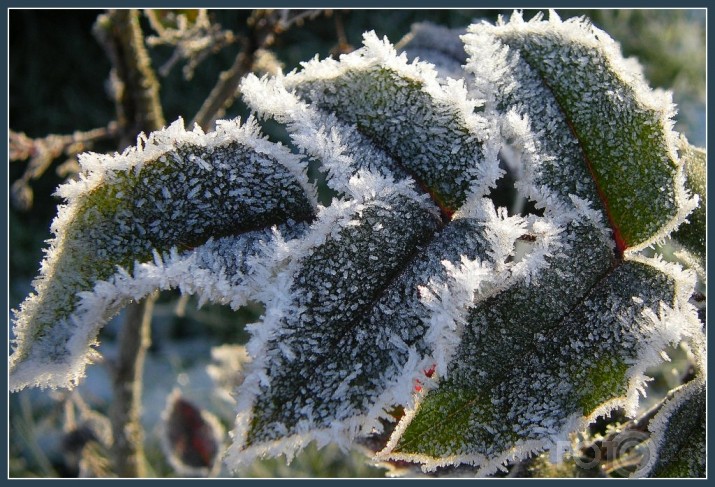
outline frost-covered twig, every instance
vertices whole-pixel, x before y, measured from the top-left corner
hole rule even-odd
[[[205,130],[210,129],[217,118],[221,117],[225,109],[239,95],[239,85],[242,78],[253,70],[259,52],[272,44],[277,34],[284,31],[305,16],[287,17],[287,11],[272,11],[256,10],[248,20],[249,35],[243,39],[243,48],[238,54],[230,68],[219,75],[218,81],[188,127],[197,124]]]
[[[69,167],[68,163],[78,154],[92,149],[95,143],[102,140],[111,139],[117,136],[117,122],[111,122],[106,126],[83,132],[79,131],[65,135],[51,134],[41,138],[32,139],[22,132],[9,131],[9,162],[29,160],[28,164],[22,176],[13,183],[11,195],[13,204],[18,208],[26,211],[32,207],[33,199],[33,193],[29,183],[40,178],[47,170],[55,159],[64,156],[68,158],[67,162],[57,168],[58,173],[63,172]],[[78,166],[75,161],[73,166]]]

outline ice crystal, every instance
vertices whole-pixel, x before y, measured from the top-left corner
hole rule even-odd
[[[61,186],[57,193],[67,200],[53,223],[54,238],[43,262],[41,276],[35,282],[36,292],[23,303],[17,315],[14,331],[16,345],[10,360],[12,390],[31,385],[66,387],[75,384],[82,375],[85,364],[95,356],[86,349],[94,343],[99,326],[117,309],[87,306],[82,297],[99,287],[95,294],[102,296],[101,286],[121,269],[118,275],[131,274],[136,262],[149,262],[153,255],[174,249],[178,252],[201,244],[210,238],[243,233],[292,219],[303,220],[311,218],[314,211],[313,194],[298,158],[282,147],[260,137],[256,123],[250,119],[245,125],[227,121],[214,133],[186,132],[180,120],[114,157],[88,153],[80,159],[83,169],[79,179]],[[106,305],[106,299],[100,299],[97,304]]]

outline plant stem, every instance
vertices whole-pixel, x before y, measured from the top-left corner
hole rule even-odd
[[[225,109],[237,96],[239,83],[244,76],[252,71],[256,53],[260,49],[267,47],[273,42],[278,18],[275,14],[257,10],[251,16],[248,22],[249,34],[244,40],[243,47],[236,57],[232,66],[220,74],[218,81],[190,124],[190,128],[197,124],[205,131],[210,130],[217,118],[223,115]]]
[[[159,85],[144,43],[144,37],[139,24],[138,11],[132,10],[112,10],[98,18],[94,31],[97,38],[104,47],[113,65],[113,70],[111,75],[112,87],[120,130],[122,134],[120,145],[122,149],[133,142],[138,133],[157,130],[163,127],[165,123],[159,96]]]
[[[114,438],[112,453],[116,475],[122,477],[146,477],[146,463],[143,444],[144,436],[141,420],[141,400],[143,385],[143,372],[146,353],[151,343],[151,320],[155,299],[154,295],[142,301],[130,304],[126,309],[126,317],[119,335],[119,349],[113,380],[114,396],[110,411],[110,417]]]

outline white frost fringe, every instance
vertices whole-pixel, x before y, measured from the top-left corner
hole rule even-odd
[[[253,406],[262,386],[270,386],[266,372],[270,355],[268,348],[272,339],[280,335],[282,321],[287,317],[301,311],[292,305],[296,300],[292,288],[293,280],[301,260],[310,254],[314,248],[352,224],[355,216],[371,203],[381,204],[387,199],[398,195],[408,197],[438,215],[427,195],[421,195],[414,191],[412,181],[407,180],[396,183],[391,179],[365,171],[359,171],[348,183],[347,193],[353,199],[347,200],[334,200],[331,206],[319,208],[318,217],[305,236],[286,242],[276,235],[273,242],[264,249],[265,256],[260,263],[252,264],[254,278],[259,282],[269,282],[254,297],[266,305],[266,310],[261,322],[246,326],[252,336],[246,348],[252,359],[246,368],[246,376],[237,393],[237,416],[232,434],[233,442],[226,454],[226,464],[234,470],[249,464],[257,458],[284,454],[289,461],[297,451],[314,440],[319,448],[333,442],[342,448],[348,448],[351,440],[366,429],[379,428],[379,418],[386,415],[383,408],[392,404],[380,404],[373,407],[370,415],[350,418],[344,421],[335,421],[330,428],[316,429],[310,419],[299,422],[296,428],[300,433],[279,440],[262,443],[245,448],[246,439],[250,428]],[[409,360],[414,363],[416,354]]]
[[[148,137],[143,133],[138,136],[136,146],[127,147],[122,153],[109,154],[85,153],[78,156],[81,169],[77,180],[71,180],[59,187],[56,194],[66,199],[69,204],[96,188],[106,181],[111,181],[116,173],[132,171],[138,174],[146,163],[156,160],[184,145],[203,147],[209,152],[214,148],[236,143],[273,158],[291,172],[304,190],[307,197],[315,205],[315,187],[307,180],[307,167],[297,155],[291,153],[286,147],[270,141],[261,133],[259,125],[254,118],[250,117],[242,125],[239,119],[217,121],[216,131],[206,133],[197,125],[190,131],[185,130],[183,119],[179,118],[167,127],[151,133]],[[197,165],[202,162],[197,159]]]
[[[621,80],[632,88],[635,103],[655,113],[665,142],[665,149],[676,167],[674,186],[677,209],[676,214],[650,238],[628,249],[632,253],[662,242],[687,219],[688,215],[698,206],[698,196],[689,194],[685,186],[684,164],[679,158],[678,144],[679,134],[673,130],[676,111],[671,92],[651,89],[644,77],[642,68],[636,60],[623,57],[619,44],[606,33],[581,18],[571,18],[563,22],[555,11],[549,10],[549,21],[544,21],[541,12],[526,23],[520,11],[514,11],[508,24],[501,17],[495,26],[486,22],[470,26],[469,33],[462,37],[465,42],[465,49],[471,57],[468,61],[467,70],[475,74],[473,91],[486,100],[487,113],[495,113],[496,90],[509,90],[517,83],[511,73],[518,59],[518,53],[512,53],[509,48],[495,38],[498,33],[558,35],[563,42],[587,46],[602,53],[606,63]],[[546,188],[537,188],[525,182],[526,195],[549,210],[551,196]],[[514,126],[514,115],[507,114],[507,124]],[[480,63],[481,69],[470,68],[471,62]]]
[[[657,452],[662,448],[666,440],[665,435],[672,414],[676,410],[685,402],[693,397],[705,383],[706,379],[704,375],[678,388],[674,395],[662,408],[649,423],[648,427],[651,435],[647,443],[655,448],[649,448],[649,454],[645,463],[639,466],[634,476],[641,477],[649,477],[652,470],[655,466],[658,458]]]
[[[156,290],[180,289],[183,294],[198,294],[200,306],[209,301],[229,305],[234,309],[241,307],[256,294],[259,284],[250,276],[230,276],[234,282],[241,277],[240,284],[233,284],[223,269],[208,268],[199,259],[211,257],[211,250],[215,240],[209,239],[205,244],[185,254],[179,254],[175,248],[163,256],[154,251],[154,262],[135,263],[133,275],[121,268],[108,280],[95,283],[93,290],[79,293],[79,302],[74,312],[66,320],[66,325],[75,329],[67,346],[69,360],[62,363],[43,364],[36,361],[25,361],[18,364],[10,378],[10,390],[18,390],[30,385],[43,385],[47,387],[71,388],[81,380],[87,365],[98,360],[101,356],[93,347],[87,348],[87,344],[95,344],[100,327],[129,302],[141,300]],[[270,238],[267,232],[254,232],[242,235],[236,239]],[[36,295],[31,298],[26,306],[32,306]]]

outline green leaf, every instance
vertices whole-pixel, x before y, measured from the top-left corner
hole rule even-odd
[[[699,273],[704,275],[706,260],[706,213],[707,203],[706,180],[706,150],[690,145],[685,138],[681,137],[679,144],[679,148],[685,167],[685,186],[693,194],[698,196],[699,200],[698,206],[689,216],[687,222],[680,226],[672,236],[678,243],[682,244],[690,255],[694,256],[696,263],[699,268]]]
[[[480,466],[485,474],[494,473],[506,460],[523,458],[532,452],[554,448],[556,441],[567,441],[569,434],[582,428],[592,420],[619,405],[633,414],[637,408],[637,396],[645,381],[643,364],[652,361],[668,341],[668,309],[682,299],[678,277],[642,262],[627,261],[597,283],[582,301],[557,320],[541,320],[537,309],[532,320],[523,316],[532,310],[523,306],[506,307],[521,299],[532,304],[548,284],[535,284],[521,291],[510,290],[476,308],[470,319],[472,326],[466,330],[455,360],[445,379],[434,392],[427,394],[416,410],[408,413],[382,456],[401,460],[420,461],[428,471],[443,465],[468,463]],[[661,317],[645,311],[661,307]]]
[[[678,226],[695,206],[696,201],[688,198],[681,182],[682,164],[677,155],[677,135],[672,130],[674,110],[669,93],[650,90],[637,63],[622,58],[618,45],[604,32],[577,18],[562,22],[552,11],[550,21],[542,21],[539,15],[527,23],[516,13],[509,22],[493,26],[484,24],[470,28],[472,44],[467,40],[467,50],[474,58],[469,68],[479,78],[494,82],[481,86],[487,99],[496,98],[501,108],[522,103],[520,95],[510,99],[509,94],[516,85],[534,89],[532,96],[554,98],[553,108],[544,108],[529,120],[547,123],[553,118],[553,110],[563,113],[571,138],[577,142],[613,231],[619,250],[645,247],[664,238]],[[507,58],[505,65],[495,69],[483,57],[489,50]],[[487,51],[479,51],[484,44]],[[628,177],[638,173],[638,178]]]
[[[649,477],[660,477],[683,478],[706,477],[706,387],[704,379],[696,379],[678,389],[674,395],[650,422],[648,427],[652,436],[645,445],[646,453],[635,475]]]
[[[38,295],[27,299],[16,319],[17,346],[11,359],[11,385],[71,386],[80,378],[100,326],[126,303],[157,289],[173,288],[237,308],[250,300],[261,302],[266,312],[248,328],[247,362],[237,392],[237,418],[226,462],[235,469],[263,456],[292,455],[309,443],[348,445],[359,437],[384,433],[385,424],[406,410],[380,457],[421,462],[426,470],[471,463],[481,475],[493,473],[505,463],[549,449],[618,406],[634,416],[646,381],[645,370],[662,362],[665,347],[690,339],[702,355],[703,329],[690,302],[695,274],[637,253],[676,229],[695,205],[684,188],[683,163],[677,158],[667,98],[651,93],[603,32],[577,21],[523,22],[517,14],[510,24],[472,26],[464,39],[468,58],[463,79],[450,79],[427,63],[410,61],[373,33],[365,34],[364,47],[337,60],[309,61],[300,71],[271,78],[246,77],[240,91],[258,116],[285,125],[293,152],[261,138],[253,122],[241,128],[228,124],[211,134],[188,133],[177,127],[152,135],[140,148],[123,155],[86,157],[84,179],[61,190],[70,201],[55,223],[56,238],[37,285]],[[515,190],[538,207],[534,215],[513,215],[495,206],[489,195],[503,173],[502,161],[516,181]],[[327,207],[317,206],[303,172],[309,161],[315,164],[336,196]],[[460,56],[449,36],[447,57]]]
[[[154,252],[193,248],[212,238],[249,232],[292,220],[305,220],[313,217],[312,192],[296,158],[284,149],[261,138],[254,122],[250,121],[243,126],[227,122],[215,133],[185,132],[181,121],[140,141],[137,146],[115,156],[85,155],[81,160],[84,170],[78,181],[66,183],[57,193],[68,201],[53,223],[54,239],[43,263],[41,277],[35,281],[36,292],[23,303],[17,315],[14,331],[16,344],[10,359],[10,389],[17,390],[33,384],[48,387],[72,387],[83,376],[84,366],[96,356],[86,350],[95,343],[99,327],[131,299],[141,298],[141,294],[128,296],[106,309],[88,309],[83,303],[85,293],[91,293],[99,284],[112,278],[120,267],[132,274],[135,263],[151,260]]]
[[[535,282],[518,283],[471,311],[456,357],[442,382],[402,419],[380,458],[421,462],[426,470],[463,463],[479,466],[482,474],[491,474],[508,461],[522,459],[532,453],[548,449],[619,404],[635,415],[646,363],[658,364],[657,351],[688,337],[701,339],[699,322],[688,302],[694,278],[658,261],[647,264],[631,248],[622,259],[619,254],[628,246],[660,240],[676,227],[695,202],[685,199],[681,168],[672,163],[670,147],[662,141],[672,136],[666,119],[660,121],[662,142],[644,147],[629,135],[639,117],[665,117],[667,106],[649,111],[643,107],[645,92],[628,73],[612,71],[623,63],[612,50],[611,42],[582,23],[534,20],[525,24],[517,14],[510,24],[472,26],[464,38],[469,58],[466,68],[474,75],[475,91],[486,98],[486,114],[499,119],[518,189],[546,210],[545,215],[565,224],[562,247],[547,259],[548,265]],[[638,160],[637,174],[660,174],[669,189],[633,205],[626,201],[651,189],[648,177],[628,177],[628,188],[600,176],[629,166],[616,162],[615,155],[624,150],[626,160],[634,149],[651,151],[649,157]],[[604,156],[579,137],[579,129],[600,138],[600,131],[612,138],[613,151]],[[612,130],[611,118],[602,115],[618,110],[630,111],[620,118],[628,122]],[[630,101],[616,109],[598,85]],[[672,336],[652,326],[671,319],[679,330]],[[602,67],[594,77],[589,74],[585,61]],[[674,208],[664,220],[658,206]],[[603,128],[578,129],[596,123],[596,113]],[[591,105],[585,103],[580,89],[589,94]],[[619,212],[614,218],[613,201],[618,201]],[[613,236],[602,226],[607,219]],[[631,80],[629,86],[620,86],[621,79]],[[570,94],[568,79],[577,90]],[[619,253],[613,254],[613,237]]]
[[[462,81],[452,80],[441,84],[432,65],[421,63],[408,63],[405,56],[397,57],[394,48],[373,35],[365,35],[365,49],[342,58],[339,62],[329,59],[304,63],[304,69],[287,77],[285,81],[287,89],[294,89],[299,96],[315,107],[332,113],[344,123],[351,124],[381,147],[406,171],[450,214],[460,207],[471,193],[485,194],[501,174],[496,168],[496,159],[498,148],[494,126],[474,112],[478,102],[468,97]]]

